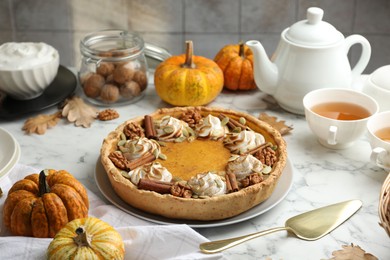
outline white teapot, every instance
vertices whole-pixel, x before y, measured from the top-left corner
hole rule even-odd
[[[275,52],[270,61],[260,41],[251,40],[245,43],[250,47],[254,55],[254,73],[255,81],[260,90],[273,96],[280,106],[287,111],[298,114],[304,114],[303,97],[309,92],[316,89],[325,88],[351,88],[353,78],[360,75],[366,67],[369,61],[371,54],[371,47],[367,39],[360,35],[352,35],[346,38],[329,23],[322,21],[323,13],[322,9],[316,7],[312,7],[307,9],[307,19],[300,21],[285,29],[281,35],[281,39]],[[353,44],[362,44],[362,49],[361,56],[352,70],[348,60],[347,54]]]

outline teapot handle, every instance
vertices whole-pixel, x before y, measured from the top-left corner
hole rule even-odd
[[[361,56],[360,57],[358,61],[352,70],[352,76],[353,78],[360,75],[366,67],[367,66],[370,59],[371,53],[371,48],[370,44],[367,39],[360,35],[349,35],[345,40],[345,46],[347,54],[349,50],[354,44],[361,44],[362,48]]]

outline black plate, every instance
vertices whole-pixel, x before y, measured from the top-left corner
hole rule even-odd
[[[29,100],[17,100],[10,97],[6,96],[3,101],[0,101],[0,119],[15,119],[22,116],[27,114],[45,109],[55,105],[61,102],[75,91],[77,84],[77,79],[73,72],[61,65],[60,65],[56,76],[52,83],[46,88],[42,95],[36,98]]]

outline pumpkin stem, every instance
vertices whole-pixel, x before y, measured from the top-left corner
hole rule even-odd
[[[189,68],[195,68],[195,64],[193,62],[193,42],[191,41],[186,41],[186,45],[185,62],[182,66],[182,67]]]
[[[239,43],[239,56],[243,58],[245,58],[244,51],[244,44],[241,40]]]
[[[40,197],[46,193],[49,193],[50,191],[50,189],[46,179],[46,175],[44,170],[42,170],[39,175],[39,185],[38,183],[39,191],[39,195]]]
[[[92,239],[92,235],[89,235],[86,231],[83,226],[79,226],[75,231],[77,235],[73,239],[76,244],[80,247],[84,246],[91,247]]]

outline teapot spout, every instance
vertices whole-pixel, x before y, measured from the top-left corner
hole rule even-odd
[[[275,93],[278,80],[278,69],[276,65],[270,61],[263,47],[259,41],[254,40],[246,41],[246,45],[252,50],[254,57],[254,77],[256,84],[260,90],[268,94],[272,95]]]

